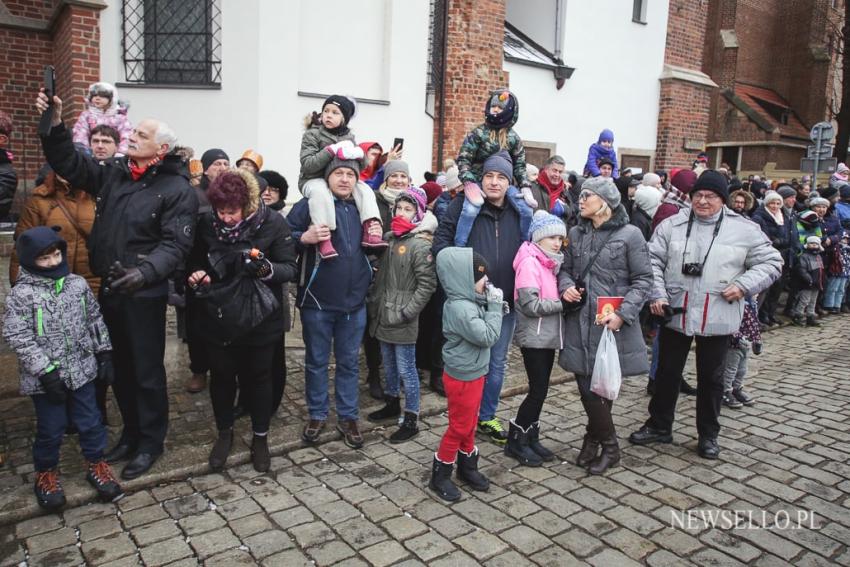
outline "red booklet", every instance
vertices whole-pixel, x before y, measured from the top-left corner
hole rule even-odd
[[[623,296],[612,297],[600,296],[597,300],[597,305],[596,320],[597,322],[604,317],[620,308],[624,300]]]

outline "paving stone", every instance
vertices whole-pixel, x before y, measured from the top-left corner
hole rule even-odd
[[[164,501],[192,494],[195,490],[193,486],[188,482],[179,482],[151,489],[151,494],[156,501]]]
[[[559,567],[582,566],[587,564],[580,560],[567,551],[555,545],[553,545],[531,556],[531,560],[537,565],[544,567]]]
[[[401,509],[392,502],[384,498],[378,498],[380,499],[364,502],[359,506],[362,513],[373,522],[377,523],[401,513]]]
[[[653,542],[630,530],[621,528],[603,535],[600,538],[612,547],[622,552],[631,558],[637,561],[641,560],[648,554],[657,549],[657,547]]]
[[[651,567],[678,567],[684,564],[692,564],[681,557],[680,557],[666,550],[662,549],[656,551],[646,558],[646,563]]]
[[[468,555],[460,551],[456,551],[429,563],[429,567],[479,567],[480,563]]]
[[[302,506],[300,506],[295,508],[273,514],[270,517],[278,526],[284,529],[288,529],[295,526],[311,522],[315,519],[311,512]]]
[[[252,556],[246,550],[238,549],[231,549],[208,558],[204,562],[204,567],[236,567],[242,565],[247,567],[256,565]]]
[[[477,499],[468,498],[460,501],[452,506],[453,511],[460,514],[470,522],[486,529],[497,532],[512,526],[516,524],[516,520]]]
[[[482,530],[476,530],[468,534],[453,540],[454,544],[458,546],[477,560],[483,561],[492,557],[508,549],[508,545],[501,539],[505,534],[500,537],[494,536]]]
[[[102,503],[98,502],[70,509],[64,511],[62,515],[65,525],[71,527],[76,527],[82,524],[93,520],[112,516],[116,516],[117,506],[112,503]]]
[[[26,565],[29,567],[77,567],[85,562],[80,550],[76,545],[54,549],[37,555],[30,556],[29,560],[25,561],[23,556],[20,556],[20,565]]]
[[[33,536],[26,539],[26,545],[30,555],[35,555],[54,549],[77,543],[77,537],[75,532],[72,528],[66,527],[52,531]]]
[[[82,552],[87,562],[92,565],[100,565],[128,555],[132,555],[136,553],[136,547],[127,533],[116,533],[106,537],[88,542],[82,543]]]
[[[118,518],[114,516],[97,519],[81,524],[78,528],[80,532],[79,537],[81,541],[88,541],[114,533],[122,531],[122,527]]]
[[[17,539],[24,539],[42,533],[59,529],[63,526],[62,519],[57,515],[52,514],[34,518],[17,523],[15,527],[15,531]]]
[[[326,523],[333,526],[337,524],[355,517],[360,517],[361,513],[359,510],[347,502],[338,500],[338,501],[331,502],[317,505],[312,507],[313,513],[322,519]]]
[[[455,515],[449,515],[429,522],[429,527],[435,530],[445,537],[451,540],[471,532],[477,529],[474,525],[460,517]]]
[[[265,557],[293,547],[294,544],[289,535],[283,530],[271,530],[256,534],[243,539],[243,543],[247,546],[254,557],[260,559]]]
[[[361,550],[360,553],[369,563],[375,567],[386,567],[399,561],[410,555],[408,551],[399,543],[392,540],[388,540],[366,548]]]
[[[357,550],[367,547],[384,540],[388,537],[380,527],[362,518],[358,517],[339,524],[334,527],[335,531],[339,534],[340,538]]]
[[[428,526],[416,519],[405,515],[401,515],[385,521],[380,525],[389,533],[392,538],[399,541],[403,541],[430,531]]]
[[[606,567],[614,565],[621,567],[635,567],[641,564],[632,560],[622,553],[616,550],[611,549],[607,549],[587,559],[587,562],[596,567]]]
[[[695,553],[690,559],[700,565],[722,566],[735,567],[744,565],[744,563],[738,561],[729,555],[723,553],[715,549],[707,548]]]
[[[429,532],[404,542],[405,546],[423,561],[428,562],[435,558],[449,553],[456,548],[446,539],[435,532]]]
[[[206,493],[207,497],[215,504],[219,506],[242,499],[248,494],[239,484],[231,483],[225,483],[211,490]]]
[[[335,539],[336,535],[328,526],[321,522],[314,522],[307,524],[299,525],[288,530],[291,535],[297,540],[298,544],[301,548],[307,548],[313,546]]]
[[[215,511],[209,510],[200,514],[183,518],[178,521],[179,525],[188,536],[194,536],[223,527],[226,523],[225,519]]]
[[[748,563],[759,557],[763,552],[730,533],[716,529],[712,529],[701,535],[700,540],[717,549],[730,555],[744,563]]]
[[[250,515],[262,512],[262,508],[251,498],[243,498],[238,500],[228,502],[215,508],[226,520],[230,521]]]
[[[229,528],[225,527],[214,531],[202,534],[189,538],[189,543],[195,551],[198,557],[205,560],[205,559],[222,551],[240,546],[240,542]]]
[[[341,541],[330,541],[317,546],[307,549],[307,554],[315,561],[317,565],[334,565],[338,563],[342,560],[355,555],[355,551],[349,546]]]
[[[485,567],[518,567],[527,563],[527,558],[512,550],[509,551],[490,559],[484,563]]]
[[[146,565],[164,565],[185,558],[193,556],[193,550],[186,542],[183,537],[174,537],[163,541],[142,547],[141,552],[142,559]]]
[[[168,518],[167,512],[158,504],[136,509],[121,514],[121,520],[126,529],[130,529],[145,524]]]
[[[137,545],[141,547],[167,539],[183,536],[177,524],[172,520],[166,519],[134,529],[131,534]]]
[[[295,507],[299,504],[292,495],[285,489],[279,486],[265,487],[261,490],[250,495],[267,513],[271,513]]]
[[[262,514],[255,514],[247,517],[240,518],[229,523],[229,526],[241,540],[251,535],[273,529],[272,524],[266,516]]]
[[[602,541],[578,529],[573,529],[553,538],[555,542],[570,552],[580,557],[585,557],[594,554],[601,549],[604,545]]]
[[[170,500],[165,502],[163,506],[172,518],[176,519],[180,519],[187,516],[198,514],[208,509],[208,501],[202,494],[196,493]]]
[[[262,562],[263,567],[313,567],[314,563],[298,549],[291,549],[265,558]]]
[[[551,540],[538,532],[526,526],[517,526],[501,533],[499,537],[509,543],[516,549],[521,550],[528,555],[533,554],[551,544]]]

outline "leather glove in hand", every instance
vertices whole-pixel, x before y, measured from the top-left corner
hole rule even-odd
[[[262,259],[255,259],[251,260],[245,264],[245,271],[253,277],[262,279],[270,276],[273,270],[270,261],[264,258]]]
[[[123,293],[131,294],[144,286],[145,282],[144,276],[138,268],[133,267],[125,270],[123,275],[112,281],[109,287],[113,291]]]
[[[112,385],[115,380],[115,372],[111,352],[104,352],[96,354],[96,357],[98,365],[96,380],[105,385]]]
[[[39,380],[47,398],[50,403],[56,405],[61,405],[66,403],[66,390],[64,385],[60,378],[58,369],[54,369],[40,377]]]

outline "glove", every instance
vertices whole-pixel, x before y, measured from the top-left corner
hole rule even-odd
[[[133,293],[142,287],[145,283],[144,277],[140,270],[135,267],[129,268],[124,268],[120,262],[116,261],[109,269],[107,281],[107,287],[109,291],[123,293]]]
[[[107,351],[96,354],[97,364],[98,364],[96,380],[100,383],[106,385],[110,385],[114,383],[115,379],[115,372],[111,352]]]
[[[752,344],[752,351],[754,355],[759,355],[762,353],[763,349],[763,343],[759,342],[755,342],[753,343]]]
[[[523,186],[521,190],[522,195],[527,205],[533,209],[536,209],[538,205],[537,201],[534,198],[530,187]]]
[[[273,267],[268,259],[263,258],[261,259],[252,259],[245,264],[245,269],[247,273],[253,277],[261,279],[271,276],[273,272]]]
[[[492,285],[487,285],[485,289],[485,293],[488,303],[497,303],[501,304],[504,299],[503,291],[500,289]]]
[[[64,385],[60,378],[58,369],[54,369],[40,377],[39,380],[47,398],[50,403],[56,405],[63,405],[66,401],[66,390]]]
[[[467,180],[463,185],[464,189],[464,194],[467,200],[478,208],[483,205],[484,201],[481,190],[478,184]]]
[[[363,151],[359,146],[355,146],[353,144],[349,145],[340,145],[336,152],[336,156],[340,159],[346,160],[357,159],[362,159],[365,155]]]

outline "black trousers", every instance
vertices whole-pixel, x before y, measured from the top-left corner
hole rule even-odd
[[[575,377],[577,386],[579,390],[580,396],[583,402],[595,402],[603,400],[600,396],[591,390],[591,386],[592,376],[585,374],[576,374]]]
[[[520,406],[515,420],[516,424],[525,429],[539,420],[540,414],[548,393],[550,377],[556,351],[553,349],[523,348],[521,352],[529,384],[529,391]]]
[[[273,344],[273,355],[271,367],[272,399],[271,415],[275,415],[282,401],[287,379],[287,374],[285,352],[285,334],[278,343]]]
[[[682,375],[688,356],[691,343],[696,339],[697,400],[696,425],[700,437],[716,438],[720,430],[719,419],[723,390],[723,376],[730,339],[730,335],[714,336],[689,336],[662,326],[659,338],[659,364],[656,376],[656,390],[649,404],[650,417],[647,424],[654,428],[666,431],[672,431],[677,400],[682,379]]]
[[[154,454],[162,453],[168,426],[168,397],[164,363],[167,296],[155,297],[137,297],[120,294],[110,295],[101,294],[100,303],[103,315],[111,337],[116,377],[113,388],[124,424],[120,442],[136,445],[139,451]]]
[[[784,268],[781,277],[775,282],[770,287],[763,295],[759,311],[759,320],[773,320],[775,316],[778,307],[780,296],[787,283],[788,277],[787,270]]]
[[[369,334],[370,322],[371,320],[367,318],[367,322],[365,328],[362,342],[368,371],[367,381],[371,375],[378,376],[381,364],[381,359],[380,344],[378,340]]]
[[[442,305],[445,298],[439,297],[438,293],[434,293],[419,316],[419,323],[416,347],[416,368],[432,371],[443,369],[442,352],[443,341],[442,328]]]
[[[248,402],[247,408],[250,412],[253,431],[257,433],[266,433],[269,429],[272,404],[272,387],[271,370],[274,352],[279,343],[271,343],[261,346],[223,346],[207,344],[207,353],[210,364],[210,395],[218,430],[225,430],[233,427],[234,419],[233,408],[236,395],[238,373],[241,392]]]

